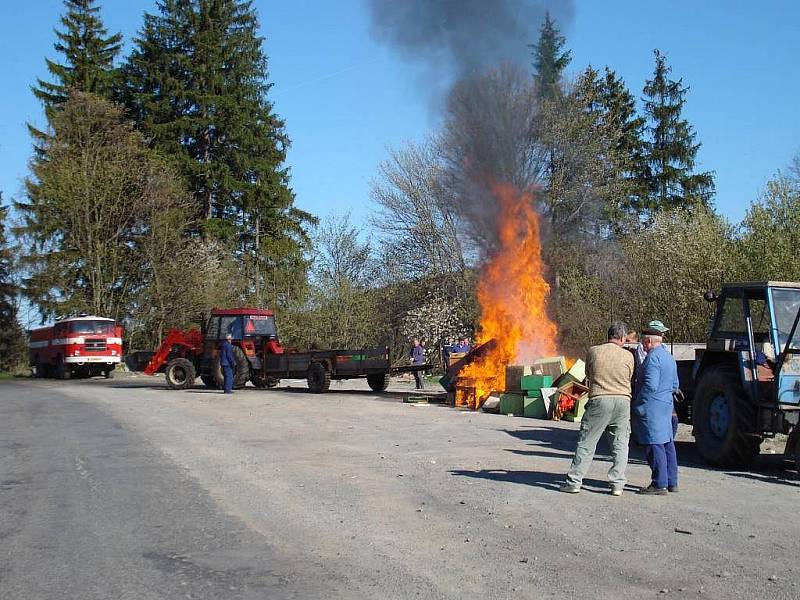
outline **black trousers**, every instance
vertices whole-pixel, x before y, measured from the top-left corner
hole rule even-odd
[[[424,387],[422,377],[422,372],[418,370],[417,371],[413,371],[414,379],[415,379],[416,389],[424,389]]]

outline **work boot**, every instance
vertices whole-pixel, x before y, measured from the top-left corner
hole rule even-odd
[[[651,485],[645,488],[640,488],[637,494],[646,495],[667,495],[667,488],[660,488],[656,487],[651,484]]]

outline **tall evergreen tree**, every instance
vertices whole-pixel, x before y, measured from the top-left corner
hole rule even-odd
[[[122,36],[119,32],[110,36],[99,15],[100,9],[96,4],[96,0],[63,0],[67,11],[60,20],[64,30],[56,30],[57,41],[54,45],[55,50],[64,55],[65,63],[60,63],[46,58],[47,68],[53,79],[50,83],[38,78],[37,86],[33,88],[34,95],[49,109],[65,103],[71,89],[106,96],[111,94],[114,81],[114,61],[122,46]]]
[[[284,165],[289,139],[267,96],[272,84],[268,82],[267,58],[263,50],[256,13],[250,0],[158,0],[158,14],[148,14],[124,70],[125,101],[139,125],[156,149],[174,158],[195,199],[204,235],[236,244],[247,269],[253,269],[256,293],[264,270],[302,270],[301,251],[309,243],[305,226],[316,219],[295,207],[287,169]]]
[[[534,77],[537,84],[540,97],[551,99],[560,95],[563,72],[571,61],[571,50],[564,50],[566,40],[556,26],[548,11],[545,16],[544,22],[540,30],[540,36],[537,43],[529,45],[533,59]]]
[[[609,207],[609,218],[624,227],[623,221],[626,216],[639,217],[643,203],[647,196],[647,191],[642,182],[642,175],[646,170],[644,132],[646,120],[636,112],[636,99],[626,86],[624,81],[606,66],[604,75],[596,80],[597,89],[596,100],[600,124],[608,141],[609,147],[608,159],[614,176],[622,180],[625,184],[614,205]]]
[[[652,212],[678,207],[709,206],[714,190],[713,172],[694,173],[697,152],[702,144],[696,142],[696,134],[688,121],[682,118],[682,112],[688,87],[683,85],[682,79],[670,80],[671,68],[667,65],[665,56],[656,48],[655,53],[655,66],[653,78],[644,85],[644,108],[648,123],[647,130],[650,138],[646,145],[646,159],[648,171],[645,177],[649,198],[645,208]]]
[[[17,288],[12,279],[13,255],[6,236],[6,221],[8,214],[7,207],[2,206],[2,197],[0,194],[0,371],[9,371],[21,365],[24,359],[25,348],[23,334],[17,318]]]

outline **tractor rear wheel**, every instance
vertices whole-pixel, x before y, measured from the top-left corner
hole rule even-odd
[[[330,374],[323,363],[315,362],[310,365],[308,370],[307,379],[309,390],[314,393],[321,393],[326,392],[329,388],[331,379]]]
[[[757,419],[756,407],[743,388],[738,369],[730,365],[717,365],[709,368],[702,373],[695,389],[692,414],[695,440],[699,452],[710,465],[720,467],[747,466],[759,452],[760,440],[756,435]]]
[[[168,363],[165,370],[165,377],[168,387],[172,389],[187,389],[193,387],[196,377],[196,371],[194,365],[190,360],[183,358],[175,358]]]
[[[233,351],[235,363],[233,381],[233,389],[239,389],[244,387],[250,378],[250,365],[242,349],[238,346],[234,346]],[[219,356],[219,354],[214,361],[213,368],[213,373],[218,389],[224,388],[224,378]]]
[[[390,381],[390,377],[388,373],[376,373],[367,375],[367,381],[369,386],[373,391],[380,392],[385,391],[388,387]]]

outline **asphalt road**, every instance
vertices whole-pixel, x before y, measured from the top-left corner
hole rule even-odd
[[[573,497],[555,491],[570,461],[577,425],[472,413],[440,406],[403,404],[401,386],[379,396],[357,384],[334,384],[331,393],[314,396],[297,389],[245,390],[229,396],[201,388],[185,392],[166,391],[162,379],[128,378],[109,381],[0,381],[0,595],[1,599],[304,598],[800,598],[800,480],[775,457],[766,456],[748,472],[714,471],[699,464],[689,441],[680,442],[681,492],[664,497],[637,497],[634,489],[647,483],[649,471],[638,453],[632,454],[629,488],[621,498],[610,497],[604,482],[608,460],[596,460],[582,493]]]

